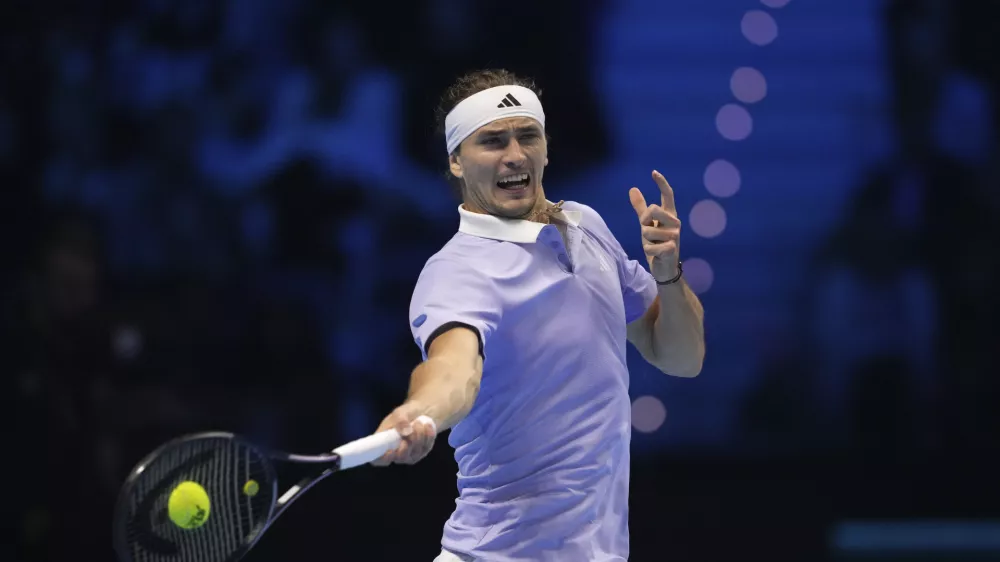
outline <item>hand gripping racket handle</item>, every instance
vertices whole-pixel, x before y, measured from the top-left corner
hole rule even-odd
[[[390,450],[396,448],[400,443],[402,439],[399,433],[394,428],[346,443],[332,451],[340,457],[340,470],[351,468],[374,461]],[[436,434],[436,425],[431,418],[423,415],[414,420],[431,426]]]

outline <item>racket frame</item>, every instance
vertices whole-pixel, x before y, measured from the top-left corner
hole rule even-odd
[[[239,435],[228,432],[214,431],[189,434],[167,441],[148,454],[134,466],[122,487],[114,510],[113,535],[114,548],[123,562],[135,562],[127,540],[129,503],[133,490],[146,468],[166,451],[189,442],[210,439],[226,439],[255,451],[261,459],[266,459],[263,468],[272,486],[272,499],[266,518],[247,535],[245,543],[225,561],[234,562],[245,556],[277,518],[299,497],[315,485],[330,475],[341,470],[366,464],[399,445],[402,438],[394,428],[349,442],[328,453],[313,455],[294,454],[261,446]],[[303,464],[320,464],[328,466],[313,476],[300,479],[298,483],[291,486],[279,497],[277,472],[274,465],[275,461]],[[433,420],[427,416],[420,416],[417,421],[428,424],[437,431]]]
[[[237,434],[219,431],[208,431],[184,435],[167,441],[148,454],[132,468],[121,489],[115,506],[113,534],[114,548],[122,562],[135,562],[127,538],[128,526],[131,521],[129,505],[134,488],[148,466],[167,451],[191,442],[212,439],[224,439],[256,451],[266,462],[261,465],[270,482],[272,501],[262,522],[257,524],[245,538],[244,544],[229,557],[226,562],[235,562],[247,554],[264,533],[292,502],[317,483],[340,469],[341,456],[333,452],[316,455],[295,454],[260,446]],[[275,461],[305,464],[326,464],[330,465],[314,476],[302,478],[298,483],[290,487],[279,497],[277,472],[274,465]]]

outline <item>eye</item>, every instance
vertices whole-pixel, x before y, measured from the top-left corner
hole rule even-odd
[[[500,142],[500,138],[495,136],[490,136],[492,137],[487,137],[481,140],[481,144],[490,145],[498,145]]]

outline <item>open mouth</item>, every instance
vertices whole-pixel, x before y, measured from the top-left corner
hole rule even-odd
[[[530,175],[526,173],[522,173],[503,177],[496,183],[497,187],[506,190],[517,190],[522,189],[528,186],[530,182]]]

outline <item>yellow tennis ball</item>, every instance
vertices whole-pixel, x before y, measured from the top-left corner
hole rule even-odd
[[[185,529],[193,529],[202,526],[207,520],[210,514],[210,499],[204,488],[196,482],[190,481],[183,481],[172,492],[168,501],[168,513],[171,520],[178,526]]]
[[[259,490],[259,484],[255,480],[251,479],[244,484],[243,489],[243,493],[248,496],[251,497],[255,496]]]

